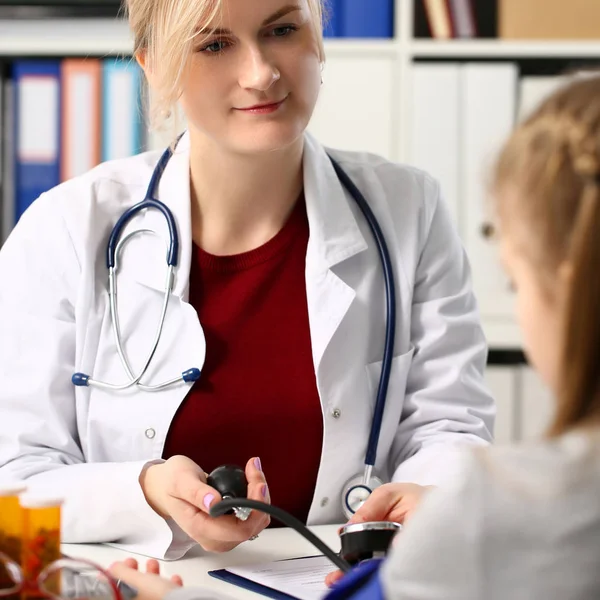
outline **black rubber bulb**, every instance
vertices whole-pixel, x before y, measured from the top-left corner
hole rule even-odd
[[[207,479],[207,483],[218,491],[221,495],[223,499],[230,498],[246,498],[248,483],[243,469],[235,465],[223,465],[213,470],[209,475]],[[233,514],[232,509],[225,514]]]

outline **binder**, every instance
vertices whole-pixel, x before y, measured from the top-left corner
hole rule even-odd
[[[0,233],[0,245],[7,239],[15,223],[15,148],[14,141],[15,127],[10,125],[15,122],[15,93],[13,80],[9,76],[3,81],[2,100],[2,112],[0,116],[4,124],[1,143],[3,148],[0,168],[2,172],[2,194],[0,198],[2,205],[2,229]]]
[[[460,200],[460,121],[461,109],[460,78],[461,66],[457,63],[417,63],[413,68],[413,78],[411,90],[410,157],[410,162],[434,176],[440,183],[441,193],[447,204],[457,226],[461,231]]]
[[[5,161],[4,156],[5,147],[4,138],[4,130],[5,123],[11,122],[4,119],[4,104],[5,84],[4,65],[0,60],[0,210],[0,236],[0,247],[5,239],[3,233],[4,229],[5,230],[3,206],[4,206],[3,197],[4,181],[4,165]]]
[[[343,0],[330,0],[326,3],[326,7],[324,13],[324,19],[323,34],[325,38],[334,37],[340,37],[342,34],[342,20],[341,16],[342,10],[342,4]]]
[[[549,96],[568,82],[570,76],[562,75],[555,76],[527,76],[522,78],[520,82],[520,86],[518,112],[518,121],[524,120]]]
[[[274,578],[273,587],[236,573],[234,568],[209,571],[208,575],[226,582],[275,600],[336,600],[348,597],[352,591],[361,588],[362,598],[381,598],[381,585],[380,578],[377,574],[384,561],[380,558],[370,560],[366,560],[357,565],[338,582],[333,588],[321,590],[314,587],[314,580],[309,587],[285,584],[280,577]],[[270,570],[271,566],[280,563],[293,563],[299,560],[303,578],[308,574],[311,579],[322,577],[324,583],[325,575],[323,568],[323,562],[329,563],[322,555],[288,559],[258,566],[263,573]],[[335,568],[328,563],[327,567],[328,572]]]
[[[448,4],[450,11],[452,24],[453,24],[454,37],[468,39],[477,37],[475,18],[472,4],[472,0],[449,0]]]
[[[600,3],[592,0],[529,0],[501,0],[499,4],[499,17],[498,22],[499,38],[508,39],[545,40],[597,40],[600,35]]]
[[[43,61],[23,61],[14,62],[13,69],[16,96],[15,135],[16,156],[15,175],[15,217],[16,221],[39,195],[60,183],[60,62],[55,60]]]
[[[351,0],[342,0],[341,18],[342,22],[342,34],[345,37],[356,38],[392,38],[394,34],[394,4],[393,0]]]
[[[102,160],[105,161],[128,157],[139,153],[142,148],[142,124],[140,98],[140,69],[134,59],[104,59],[102,66]]]
[[[278,560],[266,563],[215,570],[207,572],[210,576],[242,588],[276,600],[321,600],[326,593],[325,578],[328,573],[335,569],[328,558],[322,555],[313,555],[301,557]]]
[[[100,134],[101,114],[100,99],[101,77],[101,65],[98,59],[64,59],[61,66],[62,109],[61,180],[63,181],[87,172],[100,162]]]
[[[453,37],[453,26],[448,5],[447,0],[423,0],[427,16],[427,19],[432,38],[441,39],[448,39]]]
[[[486,238],[484,225],[494,221],[489,191],[486,184],[490,170],[500,148],[512,130],[515,121],[518,66],[514,63],[480,64],[464,64],[462,72],[463,116],[463,129],[461,139],[463,195],[466,210],[465,233],[467,251],[471,261],[474,291],[479,303],[480,311],[484,318],[511,323],[514,319],[514,295],[511,291],[507,277],[499,263],[498,248],[495,239]]]

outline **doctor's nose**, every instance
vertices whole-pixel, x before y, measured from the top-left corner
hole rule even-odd
[[[274,83],[280,79],[280,72],[269,58],[257,48],[249,51],[247,58],[242,65],[239,81],[240,86],[245,89],[253,89],[261,91],[267,91]]]

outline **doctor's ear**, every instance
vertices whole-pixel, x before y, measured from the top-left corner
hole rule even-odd
[[[138,64],[142,70],[148,84],[150,88],[154,88],[154,74],[151,68],[150,62],[148,59],[148,51],[144,48],[135,53],[135,58]]]
[[[135,55],[135,58],[137,62],[142,69],[142,70],[146,71],[146,66],[147,52],[145,49],[141,49],[143,50],[139,50]]]
[[[135,58],[138,64],[144,73],[145,76],[148,83],[152,86],[152,78],[153,74],[149,64],[148,57],[148,51],[144,48],[135,53]]]

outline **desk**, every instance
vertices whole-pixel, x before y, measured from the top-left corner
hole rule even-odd
[[[256,540],[245,542],[230,552],[221,554],[205,554],[199,548],[193,549],[182,559],[175,561],[160,561],[162,575],[181,574],[185,586],[198,586],[213,589],[217,594],[222,593],[235,598],[246,599],[259,596],[236,586],[220,581],[208,575],[208,571],[222,568],[268,562],[275,560],[318,554],[317,550],[296,531],[287,528],[265,529]],[[116,561],[133,556],[143,564],[146,558],[103,545],[71,544],[63,544],[62,549],[63,553],[74,558],[86,558],[106,567]],[[312,526],[310,529],[335,551],[339,551],[340,547],[337,531],[341,525]],[[336,568],[332,564],[332,572]]]

